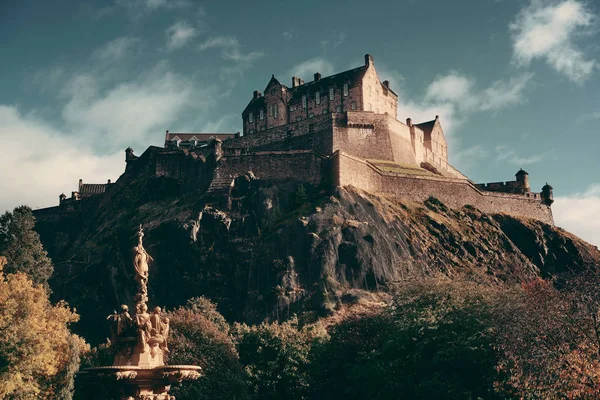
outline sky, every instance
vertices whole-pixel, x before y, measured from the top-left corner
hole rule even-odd
[[[553,208],[556,224],[600,247],[600,13],[599,0],[410,0],[259,2],[172,0],[35,1],[27,0],[1,0],[0,5],[0,160],[0,212],[24,203],[34,208],[57,205],[59,193],[76,190],[78,178],[93,184],[117,179],[124,170],[124,149],[130,145],[139,156],[149,145],[163,145],[165,130],[180,132],[233,132],[242,131],[241,113],[255,90],[263,91],[272,74],[290,86],[293,74],[309,81],[316,71],[324,76],[362,65],[365,53],[372,54],[380,79],[390,81],[392,89],[399,94],[398,118],[422,122],[439,116],[448,141],[450,162],[476,182],[511,181],[519,167],[529,171],[533,191],[540,191],[546,181],[553,186],[556,200]]]

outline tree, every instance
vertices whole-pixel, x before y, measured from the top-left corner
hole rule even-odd
[[[242,368],[239,362],[235,346],[229,334],[229,326],[223,317],[217,312],[215,304],[202,297],[189,300],[186,306],[167,313],[170,320],[170,326],[171,332],[169,340],[170,353],[167,360],[171,364],[189,364],[198,365],[203,368],[203,376],[196,381],[173,387],[172,393],[178,400],[224,399],[248,399],[247,391]]]
[[[18,206],[11,212],[5,212],[0,218],[0,254],[6,256],[8,262],[5,268],[6,273],[23,272],[30,276],[33,282],[37,284],[42,284],[48,292],[48,288],[47,282],[53,272],[53,267],[51,261],[43,247],[38,234],[34,231],[35,221],[32,211],[28,206]]]
[[[0,399],[57,399],[66,400],[71,399],[73,378],[79,363],[79,352],[86,347],[85,342],[69,332],[68,325],[78,320],[78,316],[64,303],[60,302],[56,305],[51,305],[45,290],[42,286],[34,285],[30,277],[20,272],[5,275],[0,269],[0,343]]]
[[[422,281],[409,281],[395,288],[392,306],[378,314],[350,317],[330,329],[331,340],[313,348],[313,397],[333,399],[380,399],[397,398],[400,393],[403,399],[488,399],[499,398],[494,389],[494,383],[501,378],[496,370],[499,354],[495,349],[495,338],[490,330],[492,290],[469,283],[457,281],[429,279]]]
[[[507,293],[499,308],[496,312],[500,346],[505,356],[500,367],[511,373],[503,388],[510,395],[523,398],[557,398],[584,399],[600,397],[600,278],[593,273],[565,280],[559,290],[550,282],[539,279],[525,284],[519,289]]]
[[[252,398],[257,399],[307,399],[309,382],[308,368],[310,348],[314,342],[319,340],[326,334],[319,326],[299,328],[297,319],[293,318],[283,323],[263,323],[257,326],[250,326],[243,324],[236,324],[233,328],[241,363],[244,367]]]

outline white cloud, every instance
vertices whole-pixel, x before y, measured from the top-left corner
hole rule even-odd
[[[486,148],[481,145],[473,145],[473,146],[455,151],[452,157],[453,166],[454,165],[460,168],[466,168],[478,162],[488,158],[490,155],[490,151]]]
[[[94,142],[97,146],[107,149],[119,148],[142,139],[162,129],[170,122],[176,119],[182,111],[198,102],[205,93],[200,90],[195,90],[189,81],[169,70],[167,63],[160,63],[150,71],[131,81],[123,82],[101,91],[99,82],[89,73],[75,76],[65,91],[71,96],[62,113],[63,119],[72,132],[78,132],[76,138]]]
[[[131,54],[131,53],[140,42],[139,38],[124,36],[125,37],[120,37],[106,43],[97,49],[92,54],[92,58],[99,61],[110,63],[118,61]]]
[[[447,74],[439,76],[430,84],[426,91],[425,101],[431,103],[442,103],[447,102],[455,105],[463,111],[492,111],[497,110],[523,102],[524,98],[523,93],[526,89],[533,75],[531,74],[524,74],[511,78],[507,81],[501,80],[495,81],[485,89],[477,90],[475,79],[458,74],[457,72],[452,71]]]
[[[172,25],[166,30],[167,42],[167,49],[171,51],[174,50],[179,49],[183,47],[198,34],[198,31],[192,26],[188,23],[184,21],[178,21]]]
[[[555,202],[552,207],[556,225],[561,227],[577,235],[592,244],[600,247],[600,184],[593,184],[584,193],[578,193],[566,196],[560,196],[555,198]]]
[[[587,58],[582,50],[578,48],[574,42],[577,36],[588,33],[586,28],[591,26],[594,16],[581,1],[575,0],[549,1],[532,0],[530,4],[520,12],[510,26],[513,42],[513,58],[519,65],[528,65],[533,59],[543,59],[558,72],[563,74],[575,83],[581,83],[589,78],[597,64],[596,60]]]
[[[508,146],[501,145],[496,147],[496,160],[499,162],[508,162],[508,163],[520,166],[528,165],[536,163],[542,161],[546,155],[545,153],[539,154],[535,154],[527,156],[518,155],[515,150]]]
[[[321,46],[324,50],[325,49],[329,47],[335,48],[345,42],[346,38],[346,34],[343,32],[338,32],[340,33],[335,33],[329,36],[329,38],[320,41]]]
[[[215,48],[219,48],[224,59],[233,61],[250,63],[263,56],[263,52],[255,52],[243,53],[241,50],[241,46],[239,42],[236,38],[228,36],[217,36],[208,39],[197,48],[201,51]]]
[[[0,181],[2,185],[0,192],[0,211],[9,210],[20,204],[28,204],[33,208],[57,205],[59,193],[63,192],[69,196],[71,191],[76,190],[78,178],[82,178],[86,182],[102,183],[109,179],[115,180],[125,170],[124,154],[122,150],[105,155],[96,155],[87,147],[83,147],[78,142],[65,137],[63,133],[57,131],[43,121],[21,115],[15,107],[0,105],[0,138],[3,150],[2,161],[4,166],[14,166],[14,168],[5,167],[0,169]]]
[[[162,9],[180,9],[193,6],[193,2],[186,0],[116,0],[116,6],[125,8],[133,18],[140,18],[146,16],[155,11]],[[113,7],[108,9],[109,13],[115,11]],[[103,9],[105,15],[107,13],[107,9]]]
[[[299,77],[307,81],[312,81],[314,77],[314,73],[318,72],[322,74],[322,76],[328,76],[333,74],[334,69],[332,64],[328,61],[320,57],[307,60],[297,65],[289,71],[286,75],[287,77],[294,76]]]

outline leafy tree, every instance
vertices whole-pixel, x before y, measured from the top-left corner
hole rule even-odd
[[[395,288],[393,306],[379,314],[349,318],[330,329],[331,340],[313,348],[313,398],[344,399],[392,399],[401,394],[403,399],[488,399],[499,398],[494,389],[494,384],[500,377],[496,369],[499,357],[493,334],[490,330],[491,318],[492,290],[467,283],[431,279],[431,280],[408,282]]]
[[[68,325],[78,320],[78,316],[63,302],[51,306],[46,292],[43,287],[32,283],[30,277],[21,272],[4,275],[0,270],[0,399],[71,399],[73,377],[78,368],[80,351],[86,347],[82,339],[70,333]]]
[[[38,234],[34,231],[35,221],[32,211],[28,206],[18,206],[11,212],[5,212],[0,218],[0,254],[6,256],[8,262],[5,268],[6,273],[23,272],[30,276],[34,283],[44,285],[47,291],[49,289],[47,283],[53,271],[53,267],[51,261],[43,247]]]
[[[250,326],[243,324],[235,324],[234,329],[234,336],[236,337],[240,360],[245,370],[252,397],[256,399],[307,399],[309,381],[308,368],[310,347],[313,343],[324,336],[324,331],[316,327],[299,328],[297,319],[293,318],[289,321],[282,323],[263,324],[256,326]]]
[[[505,355],[500,367],[511,373],[503,388],[507,393],[516,397],[531,399],[560,398],[579,399],[600,398],[600,278],[590,273],[589,275],[568,279],[559,290],[549,281],[537,280],[523,285],[522,290],[517,290],[507,293],[496,313],[501,349]]]
[[[170,364],[189,364],[198,365],[203,368],[203,376],[192,383],[188,382],[173,388],[172,393],[178,400],[225,399],[248,399],[247,391],[242,368],[239,362],[235,346],[229,334],[229,326],[223,317],[218,313],[214,304],[204,298],[195,298],[189,300],[186,307],[181,307],[167,314],[170,320],[169,355],[168,360]]]

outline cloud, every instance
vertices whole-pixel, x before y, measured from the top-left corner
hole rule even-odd
[[[160,9],[178,9],[187,8],[193,6],[193,2],[186,0],[116,0],[115,4],[116,8],[121,7],[126,9],[132,18],[137,19],[146,16]],[[103,15],[109,14],[115,11],[115,7],[101,9]]]
[[[295,34],[292,30],[288,31],[284,31],[282,34],[282,35],[286,41],[292,40],[296,35]]]
[[[192,26],[188,23],[184,21],[178,21],[172,25],[166,30],[167,42],[167,50],[172,51],[183,47],[198,34],[198,31]]]
[[[327,47],[335,48],[345,42],[346,38],[346,34],[343,32],[338,32],[340,33],[335,33],[331,35],[330,35],[328,39],[322,40],[320,42],[321,47],[324,49],[329,48]]]
[[[294,76],[299,77],[303,79],[308,82],[313,80],[314,73],[319,72],[324,76],[327,76],[333,74],[334,69],[332,64],[328,61],[320,57],[307,60],[297,65],[290,70],[286,75],[287,77]]]
[[[596,112],[594,112],[581,115],[575,122],[576,124],[580,124],[600,119],[600,111]]]
[[[575,0],[552,1],[532,0],[528,6],[521,10],[509,27],[512,34],[513,46],[513,59],[517,64],[525,66],[535,59],[542,59],[558,72],[566,76],[572,81],[580,84],[589,78],[597,64],[596,60],[587,58],[582,50],[578,48],[574,42],[577,36],[588,34],[588,30],[594,19],[594,15],[588,10],[583,2]]]
[[[481,145],[475,145],[470,147],[458,150],[459,151],[454,152],[452,159],[455,165],[460,168],[465,168],[477,163],[478,162],[488,158],[490,155],[490,151]]]
[[[75,139],[94,142],[98,148],[109,150],[122,147],[141,140],[159,130],[178,117],[182,111],[191,106],[198,106],[204,91],[194,90],[194,86],[182,76],[171,71],[167,63],[163,62],[132,80],[119,83],[102,90],[101,83],[91,74],[82,74],[75,76],[65,89],[70,98],[62,110],[63,120],[72,132],[78,132]]]
[[[197,48],[201,51],[216,48],[221,49],[222,57],[227,60],[249,63],[254,61],[264,55],[262,52],[255,52],[243,53],[241,50],[241,46],[239,42],[236,38],[228,36],[217,36],[208,39]]]
[[[454,71],[451,71],[445,75],[438,76],[429,86],[426,91],[425,98],[425,102],[431,102],[442,103],[447,102],[453,104],[463,111],[494,111],[514,105],[518,104],[524,101],[523,94],[533,76],[532,74],[523,74],[515,77],[511,77],[508,81],[504,80],[497,80],[485,89],[477,89],[475,80],[460,74]]]
[[[62,191],[68,195],[76,189],[77,182],[80,177],[86,182],[102,183],[109,179],[115,180],[124,170],[124,154],[122,150],[104,155],[97,155],[88,147],[81,146],[79,142],[66,137],[43,121],[22,115],[15,107],[0,105],[0,137],[3,149],[2,161],[5,166],[15,166],[15,168],[0,168],[0,180],[3,184],[0,193],[0,211],[9,210],[20,204],[27,204],[34,208],[58,204],[58,196]]]
[[[592,184],[585,192],[564,196],[556,197],[552,208],[556,224],[564,229],[577,235],[592,244],[600,247],[600,184]]]
[[[94,51],[91,57],[98,61],[109,63],[118,61],[131,54],[131,53],[140,42],[139,38],[124,36],[125,37],[120,37],[106,43]]]
[[[497,162],[505,162],[516,165],[521,166],[537,163],[543,160],[546,155],[545,153],[539,154],[535,154],[527,156],[521,156],[517,154],[515,150],[508,146],[501,145],[496,147],[496,158]]]

